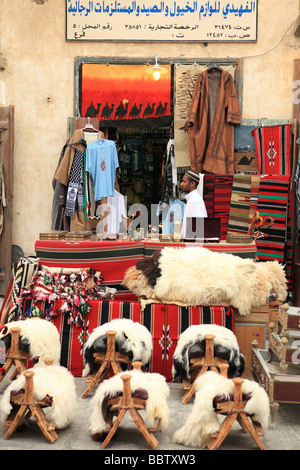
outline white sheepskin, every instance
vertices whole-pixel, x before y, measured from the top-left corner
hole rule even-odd
[[[55,423],[57,429],[63,429],[70,425],[76,418],[78,410],[74,377],[66,368],[58,365],[48,365],[50,366],[40,367],[34,366],[31,370],[36,373],[33,377],[34,389],[34,397],[38,400],[42,400],[47,394],[53,398],[52,407],[43,408],[47,420]],[[23,372],[6,388],[0,403],[0,412],[1,422],[5,421],[12,408],[10,401],[10,395],[11,391],[18,391],[25,387],[25,377]]]
[[[205,336],[209,334],[215,336],[214,341],[214,345],[220,345],[227,348],[230,352],[229,363],[234,363],[238,368],[240,365],[240,360],[238,356],[241,355],[236,336],[231,330],[220,325],[212,324],[202,324],[200,325],[192,325],[186,329],[183,333],[180,334],[176,348],[173,355],[172,372],[173,379],[175,377],[176,373],[174,362],[180,364],[187,374],[187,378],[191,379],[189,371],[189,349],[186,345],[191,345],[199,341],[203,340]]]
[[[268,300],[270,295],[274,293],[284,301],[287,295],[286,286],[286,279],[283,266],[276,262],[255,262],[250,259],[245,259],[231,254],[214,252],[202,247],[165,247],[161,252],[157,267],[162,274],[157,278],[155,287],[151,287],[147,281],[147,276],[135,267],[131,267],[126,271],[123,284],[140,298],[145,298],[152,302],[171,303],[190,306],[207,306],[218,305],[231,306],[238,309],[241,315],[248,315],[253,307],[264,305]]]
[[[105,419],[107,410],[103,404],[104,398],[112,396],[123,391],[123,382],[120,376],[130,374],[131,378],[130,384],[132,393],[139,388],[147,390],[148,394],[145,410],[146,419],[149,427],[154,427],[156,419],[160,419],[160,424],[157,431],[162,431],[168,426],[169,418],[169,411],[167,401],[169,394],[169,388],[164,377],[157,373],[145,373],[139,370],[132,370],[130,371],[122,372],[106,380],[99,385],[89,405],[92,410],[90,418],[89,429],[92,435],[97,434],[101,434],[106,430],[107,426]]]
[[[87,349],[92,347],[97,338],[103,335],[109,330],[116,331],[115,342],[119,341],[123,343],[123,348],[127,351],[131,351],[133,355],[132,361],[141,361],[145,365],[148,363],[151,357],[153,345],[152,342],[152,337],[148,329],[143,325],[128,319],[115,319],[100,326],[95,328],[86,342],[84,348],[84,352]],[[86,362],[82,375],[83,376],[89,375],[90,370],[90,365]],[[125,339],[124,334],[126,335],[127,339]]]
[[[4,333],[0,331],[0,340],[9,333],[13,327],[18,327],[21,329],[20,336],[29,340],[30,346],[30,358],[38,358],[38,362],[40,365],[44,365],[44,358],[53,358],[53,364],[59,364],[60,358],[60,350],[61,350],[59,333],[56,327],[50,322],[46,320],[38,318],[28,318],[30,319],[9,322],[5,325],[8,330]]]
[[[211,434],[219,431],[221,423],[213,407],[213,400],[218,395],[228,395],[233,394],[234,389],[234,385],[233,381],[222,376],[210,370],[195,380],[196,391],[194,403],[192,410],[183,427],[176,431],[174,435],[174,442],[187,446],[196,447],[203,447],[210,439]],[[244,379],[242,386],[243,393],[252,395],[246,404],[244,410],[246,414],[253,415],[252,419],[261,425],[263,429],[267,427],[270,413],[269,399],[264,389],[257,383],[248,379]]]

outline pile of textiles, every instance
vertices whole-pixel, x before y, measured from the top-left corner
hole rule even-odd
[[[37,272],[33,277],[30,287],[21,289],[20,296],[15,300],[18,307],[17,319],[39,316],[51,320],[60,314],[60,312],[65,314],[68,318],[68,324],[82,325],[91,308],[89,301],[93,300],[114,299],[115,289],[102,286],[103,279],[100,271],[96,271],[92,268],[78,268],[70,269],[48,268],[40,265]],[[37,305],[38,302],[47,302],[47,308],[42,312]],[[30,309],[24,312],[24,304],[28,299],[32,300]],[[59,312],[55,306],[57,300],[64,300]]]

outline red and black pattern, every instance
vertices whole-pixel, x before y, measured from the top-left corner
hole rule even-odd
[[[234,313],[232,308],[219,306],[211,307],[180,307],[175,305],[157,304],[149,304],[142,312],[139,302],[124,302],[115,300],[105,301],[90,301],[91,309],[84,326],[78,326],[70,325],[65,314],[60,314],[54,318],[54,324],[59,331],[61,344],[61,356],[60,361],[61,365],[69,369],[74,376],[81,376],[83,368],[83,348],[89,334],[97,327],[116,318],[128,318],[145,326],[151,333],[153,340],[153,351],[149,366],[149,371],[159,373],[165,376],[168,381],[172,381],[172,359],[180,334],[192,324],[211,323],[223,326],[234,331]],[[43,314],[48,305],[42,301],[38,306]],[[63,301],[59,299],[54,306],[58,312],[62,305]],[[30,301],[27,301],[24,307],[24,319],[26,310],[30,309]]]
[[[225,241],[228,227],[231,197],[232,192],[233,176],[215,176],[215,180],[214,199],[214,217],[220,218],[221,222],[221,232],[220,239]]]
[[[262,175],[291,175],[291,169],[290,147],[291,133],[291,124],[284,124],[286,125],[258,127],[251,132],[254,136],[258,162],[258,172]]]
[[[288,210],[290,185],[290,176],[267,176],[261,177],[258,200],[257,205],[257,209],[262,217],[271,217],[275,220],[273,226],[262,230],[263,237],[257,240],[257,255],[260,260],[275,260],[284,263],[286,250]]]

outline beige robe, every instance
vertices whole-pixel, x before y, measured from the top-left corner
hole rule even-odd
[[[224,70],[213,69],[210,71],[205,71],[198,75],[194,91],[188,120],[190,151],[191,170],[197,173],[234,174],[234,125],[241,123],[240,109],[236,89],[232,76]]]

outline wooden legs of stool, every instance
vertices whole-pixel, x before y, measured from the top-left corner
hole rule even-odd
[[[95,353],[94,355],[95,361],[102,363],[98,370],[94,375],[89,385],[86,389],[82,395],[84,399],[96,384],[101,382],[109,373],[112,368],[114,374],[116,374],[123,371],[120,365],[120,362],[130,364],[131,362],[128,358],[115,351],[115,335],[118,333],[115,331],[107,331],[107,345],[105,353]]]
[[[205,335],[204,339],[206,343],[205,352],[205,357],[192,359],[191,364],[190,372],[195,374],[195,379],[199,376],[203,374],[209,369],[219,373],[227,378],[228,364],[225,360],[214,357],[214,335]],[[195,386],[191,383],[189,387],[185,382],[182,387],[187,391],[182,399],[182,404],[187,404],[188,402],[195,392]]]
[[[244,405],[242,395],[242,384],[244,380],[240,378],[232,379],[234,383],[234,394],[233,401],[228,401],[217,405],[218,410],[217,413],[227,415],[221,425],[219,432],[211,436],[211,439],[207,445],[209,450],[217,450],[228,434],[236,419],[245,432],[249,432],[256,443],[261,450],[266,450],[259,438],[259,435],[262,435],[262,430],[257,426],[253,426],[248,416],[244,411]]]
[[[154,435],[148,430],[146,425],[144,421],[137,410],[144,410],[145,406],[146,400],[141,400],[137,403],[135,403],[135,399],[132,397],[130,384],[131,376],[132,375],[126,374],[121,376],[123,383],[123,394],[121,399],[118,404],[115,405],[119,411],[115,421],[108,434],[100,447],[103,449],[106,447],[115,433],[123,418],[127,411],[130,413],[136,426],[153,449],[157,448],[158,442]]]
[[[17,327],[11,327],[11,344],[9,349],[6,355],[6,361],[2,368],[2,374],[0,374],[0,383],[4,377],[12,366],[17,367],[10,378],[13,379],[19,374],[23,373],[27,368],[27,362],[30,357],[29,353],[24,352],[19,349],[19,344],[21,328]]]
[[[34,386],[33,381],[34,371],[24,371],[25,381],[25,392],[10,398],[14,401],[15,408],[12,414],[7,419],[5,425],[8,429],[4,437],[7,440],[17,428],[20,425],[29,417],[32,415],[35,419],[39,427],[46,438],[52,444],[58,437],[55,431],[55,424],[48,422],[42,409],[42,407],[52,406],[52,398],[47,396],[42,400],[34,400]],[[16,407],[19,407],[18,411],[16,413]]]

